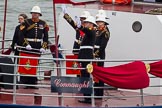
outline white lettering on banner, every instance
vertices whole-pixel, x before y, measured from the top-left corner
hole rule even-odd
[[[78,88],[78,92],[79,91],[83,88],[88,88],[90,83],[88,82],[90,81],[85,81],[82,83],[71,83],[65,82],[65,83],[61,81],[63,80],[60,79],[56,79],[55,78],[54,83],[56,86],[57,87],[67,87],[71,88],[69,87]]]

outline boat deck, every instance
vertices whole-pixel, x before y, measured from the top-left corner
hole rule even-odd
[[[157,106],[161,105],[162,101],[162,96],[148,96],[143,97],[143,103],[141,103],[141,98],[139,93],[131,91],[127,91],[116,89],[105,89],[104,92],[104,96],[108,96],[106,97],[105,97],[101,100],[95,100],[95,105],[96,107],[100,106],[104,107],[108,106],[109,107],[119,107],[140,106],[142,105],[147,106]],[[37,89],[24,89],[21,85],[16,91],[17,95],[15,99],[16,104],[25,105],[32,105],[51,106],[60,106],[59,104],[58,93],[51,93],[51,89],[49,88],[42,88],[44,87]],[[79,103],[77,100],[81,98],[76,96],[82,96],[81,94],[71,93],[63,93],[62,96],[63,97],[62,100],[63,106],[74,107],[89,107],[93,106],[90,104]],[[10,94],[3,94],[1,93],[0,96],[0,104],[13,104],[13,96]],[[12,90],[4,89],[2,87],[1,92],[7,92],[11,94]],[[47,80],[46,83],[48,82]],[[41,82],[42,84],[42,81]],[[34,96],[35,95],[37,96]]]

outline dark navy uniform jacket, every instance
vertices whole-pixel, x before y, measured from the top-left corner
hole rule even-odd
[[[16,43],[18,46],[22,46],[23,41],[23,37],[21,37],[20,30],[20,25],[19,25],[17,26],[16,26],[13,38],[11,48],[12,46],[12,50],[14,50],[14,47]]]
[[[110,35],[109,29],[107,28],[102,29],[104,30],[97,30],[96,35],[95,45],[94,48],[95,46],[94,51],[95,57],[102,59],[105,59],[105,49],[107,45]]]
[[[94,29],[86,28],[82,28],[82,30],[85,34],[85,36],[84,36],[80,46],[80,51],[79,52],[78,59],[93,59],[94,44],[95,44],[96,30]]]
[[[49,28],[45,21],[38,19],[40,20],[35,21],[31,19],[27,19],[22,25],[21,27],[20,25],[20,29],[22,32],[22,34],[24,38],[23,46],[28,46],[26,45],[30,44],[32,48],[38,49],[42,48],[46,49],[48,45],[48,32]]]

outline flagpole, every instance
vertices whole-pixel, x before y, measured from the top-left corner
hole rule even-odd
[[[4,46],[5,34],[6,23],[6,19],[7,7],[7,0],[5,0],[5,4],[4,17],[3,30],[2,45],[2,54],[4,51]]]
[[[55,48],[56,58],[58,58],[58,40],[57,31],[56,18],[56,11],[55,0],[53,0],[53,12],[54,18],[53,16],[54,20],[54,32],[55,42],[56,50]],[[59,106],[62,106],[62,98],[60,97],[58,97],[58,100]],[[57,68],[57,76],[61,76],[61,72],[60,69]],[[56,67],[57,67],[61,66],[59,65],[60,61],[59,63],[57,59],[56,61]],[[58,95],[62,95],[62,93],[58,93]]]
[[[54,20],[54,34],[55,42],[56,50],[55,48],[56,58],[58,58],[58,40],[57,31],[56,18],[56,11],[55,2],[54,1],[56,0],[53,0],[53,12],[54,18],[53,16]],[[57,75],[60,76],[60,74],[57,68]],[[58,60],[56,60],[56,64],[58,67]]]

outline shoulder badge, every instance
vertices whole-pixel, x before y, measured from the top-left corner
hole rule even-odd
[[[49,27],[46,23],[45,28],[46,29],[44,30],[49,31]]]

